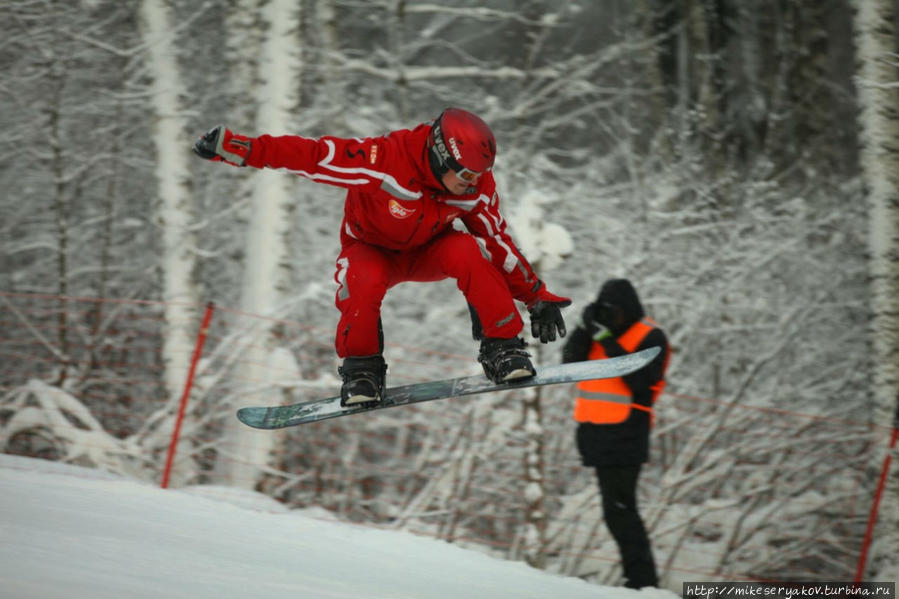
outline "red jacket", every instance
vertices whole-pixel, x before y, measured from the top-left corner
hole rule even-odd
[[[246,165],[258,168],[284,169],[315,181],[347,188],[342,234],[344,244],[355,240],[393,250],[406,250],[421,246],[451,227],[454,220],[460,219],[488,253],[493,264],[503,275],[514,297],[528,304],[536,301],[541,284],[531,267],[506,231],[506,224],[500,213],[495,181],[491,172],[486,172],[466,194],[457,196],[446,191],[431,172],[427,157],[426,141],[431,125],[423,124],[412,130],[399,130],[380,137],[346,139],[328,136],[317,139],[294,136],[261,136],[253,139]]]

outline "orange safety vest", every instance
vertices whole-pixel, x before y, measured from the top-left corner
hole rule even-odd
[[[620,376],[614,378],[583,381],[577,384],[578,394],[575,401],[574,412],[574,419],[579,422],[587,422],[597,424],[620,424],[629,418],[632,408],[643,410],[650,414],[650,423],[653,419],[653,408],[633,402],[633,393]],[[645,317],[630,328],[616,340],[626,352],[632,353],[653,329],[658,326],[652,319]],[[603,359],[608,357],[602,345],[594,340],[588,359]],[[663,368],[663,377],[651,387],[652,392],[651,399],[653,404],[665,385]],[[665,367],[668,358],[666,354]]]

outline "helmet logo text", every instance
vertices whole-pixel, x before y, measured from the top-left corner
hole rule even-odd
[[[445,164],[449,157],[449,153],[444,142],[441,128],[439,124],[435,124],[433,127],[434,146],[441,161]]]
[[[456,142],[455,138],[449,138],[449,144],[452,150],[454,156],[457,161],[461,161],[462,159],[461,153],[458,148]]]

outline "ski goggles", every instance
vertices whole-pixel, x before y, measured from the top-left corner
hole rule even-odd
[[[451,167],[456,176],[462,180],[471,183],[475,182],[483,173],[471,170],[466,168],[459,165],[459,168],[457,169]]]
[[[463,166],[452,156],[447,153],[445,157],[445,163],[448,168],[454,172],[457,177],[466,182],[471,183],[475,182],[484,173],[479,171],[474,171]]]

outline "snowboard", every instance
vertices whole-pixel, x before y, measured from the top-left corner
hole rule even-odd
[[[259,429],[277,429],[370,411],[428,401],[474,394],[622,376],[638,370],[650,362],[661,351],[657,346],[638,352],[608,359],[569,363],[539,368],[536,377],[499,384],[492,382],[483,375],[478,375],[406,385],[387,389],[381,402],[371,405],[341,406],[339,396],[282,406],[240,408],[237,412],[238,419],[248,426]]]

